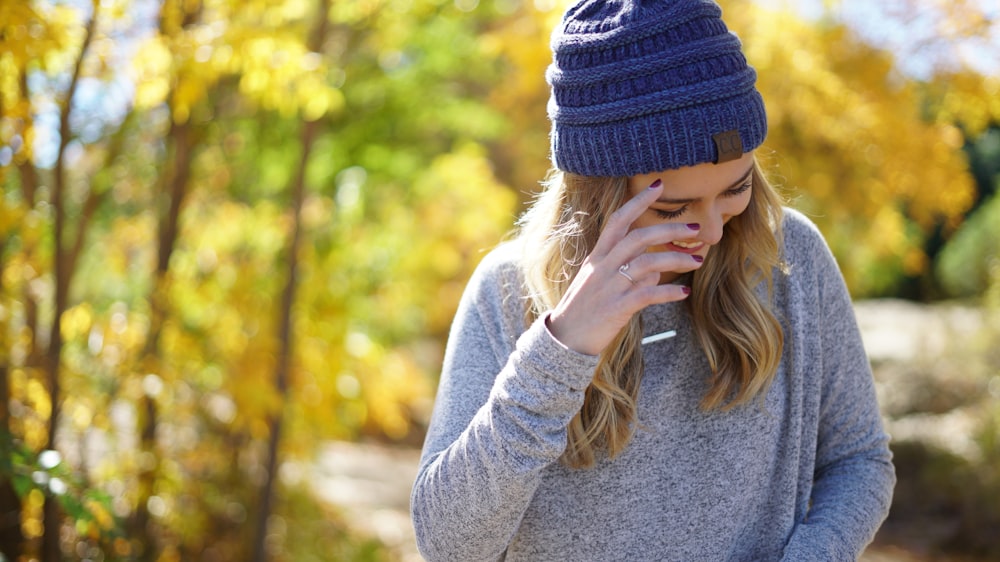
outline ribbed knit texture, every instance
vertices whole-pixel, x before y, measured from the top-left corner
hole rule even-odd
[[[766,136],[767,124],[763,100],[755,88],[756,72],[748,65],[737,37],[729,32],[721,17],[721,10],[714,2],[703,0],[584,0],[568,10],[552,35],[553,61],[545,76],[552,89],[547,111],[552,122],[551,146],[554,164],[561,170],[589,176],[627,176],[717,161],[719,156],[712,135],[738,130],[746,153],[760,145]]]

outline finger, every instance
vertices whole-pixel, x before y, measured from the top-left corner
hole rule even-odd
[[[651,274],[655,274],[657,281],[661,273],[670,272],[684,273],[698,269],[702,264],[701,256],[686,254],[678,252],[646,252],[630,260],[628,271],[633,278],[637,280],[645,278]]]
[[[615,261],[627,262],[647,252],[649,247],[668,243],[677,240],[686,240],[696,235],[701,226],[696,223],[662,223],[641,228],[633,229],[606,254]],[[662,253],[686,255],[678,252],[652,252],[657,254]]]
[[[685,285],[671,284],[665,284],[661,285],[643,286],[637,288],[628,294],[626,298],[633,301],[630,305],[634,307],[637,311],[652,305],[680,301],[688,298],[691,292],[691,288]]]
[[[662,181],[657,179],[647,188],[630,199],[610,215],[593,251],[594,254],[599,256],[607,254],[617,243],[627,235],[632,224],[645,212],[661,193],[663,188]]]

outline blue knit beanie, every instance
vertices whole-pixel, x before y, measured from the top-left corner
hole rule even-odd
[[[568,10],[552,35],[553,62],[545,75],[552,90],[547,112],[552,123],[551,144],[553,161],[560,170],[588,176],[630,176],[710,162],[731,160],[758,147],[765,139],[767,126],[763,100],[755,87],[756,72],[748,65],[737,37],[729,32],[721,17],[721,9],[710,0],[582,0]]]

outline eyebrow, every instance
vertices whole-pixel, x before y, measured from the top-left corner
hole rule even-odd
[[[680,204],[685,204],[699,201],[702,198],[676,198],[662,197],[656,201],[657,203]],[[736,188],[742,185],[751,177],[753,170],[753,166],[751,165],[747,172],[731,185],[724,190],[723,193]]]

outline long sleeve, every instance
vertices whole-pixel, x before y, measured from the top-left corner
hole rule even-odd
[[[888,514],[895,480],[888,441],[879,413],[871,371],[856,322],[849,294],[832,256],[824,243],[816,249],[818,317],[820,358],[810,368],[819,369],[819,394],[815,468],[810,507],[805,521],[798,525],[784,551],[784,561],[856,561]]]
[[[895,479],[888,444],[875,399],[874,385],[844,281],[818,230],[802,215],[789,211],[785,223],[786,271],[775,278],[775,310],[787,329],[782,364],[763,404],[747,404],[727,412],[699,410],[710,368],[685,310],[674,303],[649,307],[642,317],[650,330],[675,329],[676,337],[643,349],[645,369],[638,400],[639,422],[630,445],[615,458],[602,458],[587,470],[572,470],[557,463],[566,443],[566,427],[580,408],[598,358],[573,353],[551,338],[542,319],[525,326],[522,291],[513,250],[492,252],[478,269],[462,298],[450,335],[435,406],[410,504],[420,553],[430,562],[441,560],[750,560],[827,561],[856,560],[887,514]]]
[[[596,358],[571,352],[552,338],[541,318],[519,335],[523,307],[509,263],[505,271],[494,255],[485,259],[464,294],[449,339],[435,407],[411,499],[411,512],[420,553],[428,560],[496,560],[502,556],[538,486],[542,469],[557,461],[566,445],[566,428],[583,403],[583,393],[596,366]]]

